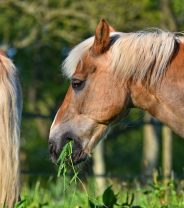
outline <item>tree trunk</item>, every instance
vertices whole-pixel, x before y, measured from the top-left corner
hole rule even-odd
[[[103,141],[99,143],[94,150],[93,159],[93,171],[96,178],[96,182],[98,191],[102,194],[105,189],[105,180],[104,176],[105,172],[105,168],[104,151],[104,143]]]
[[[158,151],[159,147],[158,140],[158,136],[156,126],[153,126],[155,125],[148,123],[150,122],[154,119],[153,118],[150,114],[146,113],[144,119],[146,123],[144,126],[143,130],[144,134],[143,141],[143,173],[144,177],[151,177],[156,167],[158,159]]]
[[[163,125],[162,132],[162,142],[163,146],[162,153],[162,161],[163,175],[166,180],[171,174],[172,164],[172,133],[170,129],[168,127],[164,126]],[[163,15],[163,24],[164,28],[168,29],[172,31],[177,31],[177,23],[174,17],[174,16],[171,5],[171,0],[160,0],[161,2],[161,8]]]
[[[170,129],[167,126],[163,126],[162,131],[162,147],[163,145],[162,150],[162,166],[164,179],[166,179],[166,180],[171,176],[172,162],[172,133]]]

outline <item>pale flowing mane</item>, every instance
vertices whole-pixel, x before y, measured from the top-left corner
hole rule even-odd
[[[176,42],[176,38],[174,33],[166,32],[159,30],[152,32],[148,32],[142,31],[134,33],[128,33],[124,35],[117,40],[112,47],[112,56],[111,60],[112,60],[111,67],[119,77],[121,75],[123,79],[127,80],[131,79],[138,80],[142,80],[149,76],[149,82],[151,85],[158,81],[164,73],[175,51]]]
[[[68,56],[64,61],[62,65],[63,73],[69,78],[71,78],[74,73],[76,69],[77,65],[82,58],[83,56],[90,48],[91,47],[94,40],[94,37],[91,37],[89,38],[75,46],[70,52]]]
[[[182,36],[178,37],[175,33],[167,32],[160,30],[156,30],[152,32],[146,31],[142,31],[131,33],[111,33],[111,38],[115,37],[116,41],[112,41],[111,52],[110,68],[116,75],[121,77],[126,80],[130,79],[138,80],[142,80],[149,76],[149,83],[153,84],[159,80],[162,77],[166,70],[168,65],[169,65],[174,53],[178,42],[183,42],[184,38]],[[89,50],[93,43],[95,37],[91,37],[76,46],[69,54],[66,60],[64,61],[63,66],[64,73],[67,77],[71,78],[76,69],[78,63],[82,58],[85,53]]]

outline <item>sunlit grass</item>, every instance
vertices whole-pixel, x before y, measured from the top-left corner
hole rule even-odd
[[[95,179],[89,179],[87,184],[83,182],[79,177],[78,171],[76,170],[72,160],[72,141],[69,141],[64,147],[59,157],[58,162],[58,167],[57,180],[52,178],[44,185],[38,180],[33,187],[25,186],[23,187],[21,197],[21,201],[14,207],[19,208],[66,208],[114,208],[118,207],[125,208],[184,208],[184,188],[176,185],[174,180],[169,180],[166,184],[158,180],[156,176],[153,181],[153,182],[143,187],[140,185],[133,188],[126,188],[120,185],[108,185],[104,193],[99,194],[94,183]]]
[[[146,187],[124,188],[120,188],[115,186],[109,187],[106,190],[103,194],[99,194],[94,189],[95,195],[88,197],[83,189],[78,185],[76,186],[73,184],[65,190],[63,188],[63,182],[59,178],[57,181],[53,180],[48,181],[48,184],[43,186],[39,181],[31,188],[27,186],[23,188],[21,196],[22,201],[17,204],[16,208],[35,208],[39,207],[58,208],[75,208],[79,207],[84,208],[103,208],[107,207],[138,208],[142,207],[145,208],[184,208],[184,192],[182,189],[178,190],[178,186],[177,188],[172,181],[167,184],[160,183],[147,185]],[[85,185],[89,193],[93,191],[88,189],[93,186],[89,186]],[[66,184],[71,180],[66,177]],[[87,183],[92,183],[95,181],[90,181]],[[107,206],[107,204],[111,204],[111,206]]]

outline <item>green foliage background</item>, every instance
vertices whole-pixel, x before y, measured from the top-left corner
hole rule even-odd
[[[0,0],[0,47],[7,51],[14,61],[19,71],[23,91],[24,103],[24,113],[22,125],[22,146],[21,153],[22,167],[23,171],[35,173],[44,173],[53,172],[53,167],[50,163],[47,148],[47,141],[51,119],[62,101],[67,89],[69,85],[69,81],[64,79],[60,71],[60,65],[70,49],[75,45],[86,38],[94,34],[95,28],[100,18],[104,18],[118,31],[124,31],[126,32],[155,27],[171,30],[176,29],[180,31],[184,30],[184,0],[173,0],[168,2],[171,9],[174,20],[175,26],[168,21],[168,17],[162,5],[165,0],[115,0],[111,1],[103,0],[78,0]],[[105,142],[105,155],[106,159],[107,173],[128,176],[135,176],[140,175],[141,171],[142,137],[143,137],[142,126],[133,126],[126,129],[120,125],[113,131]],[[184,141],[174,135],[173,169],[179,176],[183,176],[183,153]],[[144,114],[134,111],[130,114],[129,119],[134,120],[142,118]],[[25,113],[34,113],[49,116],[49,118],[28,118]],[[24,180],[28,179],[25,175]],[[159,162],[158,168],[161,166]]]

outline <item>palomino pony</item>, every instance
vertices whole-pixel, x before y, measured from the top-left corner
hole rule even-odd
[[[96,29],[95,37],[90,38],[77,45],[71,52],[63,64],[64,73],[71,79],[71,83],[63,103],[59,109],[56,115],[50,130],[49,145],[50,153],[53,161],[56,161],[61,150],[68,140],[73,140],[73,158],[75,164],[85,160],[95,146],[113,123],[117,122],[133,107],[137,107],[143,109],[170,127],[181,136],[184,137],[184,38],[175,34],[159,30],[153,31],[142,31],[131,33],[112,32],[112,29],[105,20],[101,20]]]
[[[20,125],[22,106],[22,100],[20,87],[15,66],[13,64],[10,59],[9,60],[1,50],[0,52],[0,207],[5,207],[12,208],[14,204],[18,199],[19,195],[19,147],[20,129]]]

